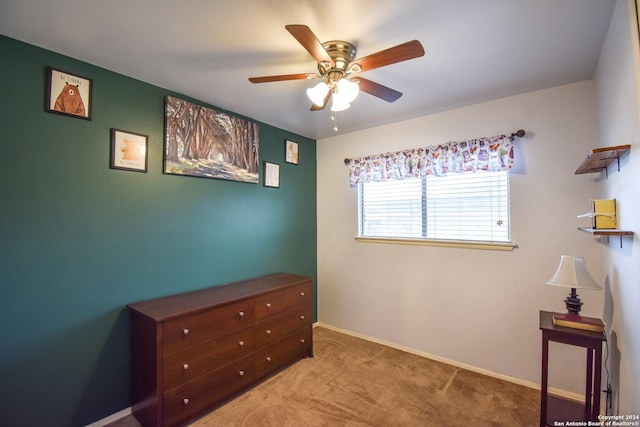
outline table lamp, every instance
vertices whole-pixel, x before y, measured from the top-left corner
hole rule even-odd
[[[561,255],[561,260],[557,270],[554,275],[546,284],[551,285],[568,287],[571,288],[571,292],[564,302],[565,302],[568,314],[579,315],[582,303],[576,292],[577,288],[586,289],[603,289],[588,273],[585,266],[584,257],[576,256]]]

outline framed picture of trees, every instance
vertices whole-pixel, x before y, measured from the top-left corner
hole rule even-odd
[[[165,104],[164,173],[230,180],[253,183],[259,183],[259,125],[248,120],[173,97],[166,96]]]

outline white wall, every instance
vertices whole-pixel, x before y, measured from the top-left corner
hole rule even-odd
[[[608,365],[612,378],[614,405],[612,413],[627,414],[640,414],[640,242],[638,238],[640,231],[640,154],[638,144],[640,140],[640,110],[638,104],[640,97],[640,57],[637,24],[634,16],[635,6],[633,0],[618,0],[601,55],[595,79],[599,120],[600,137],[599,146],[610,146],[632,144],[631,152],[622,159],[620,173],[614,166],[609,172],[609,177],[599,185],[605,187],[607,198],[616,198],[618,202],[620,228],[636,232],[633,239],[626,238],[621,249],[616,241],[602,247],[607,283],[605,318],[611,331],[608,337],[611,352]]]
[[[584,255],[589,271],[598,282],[604,283],[603,263],[599,244],[593,236],[577,231],[578,226],[589,225],[575,215],[588,211],[588,198],[599,197],[604,190],[592,175],[574,175],[575,169],[597,142],[595,93],[592,80],[525,94],[318,141],[318,248],[319,322],[460,363],[539,384],[540,376],[541,334],[539,330],[539,310],[565,311],[563,301],[569,290],[543,284],[554,274],[561,254]],[[516,144],[516,169],[511,176],[512,238],[520,247],[512,252],[402,245],[363,243],[354,241],[357,230],[357,189],[349,187],[344,158],[510,132],[525,128],[527,135]],[[585,353],[583,349],[551,343],[550,386],[582,395],[584,388]],[[583,314],[602,317],[604,300],[603,291],[586,291],[581,294],[584,303]],[[340,120],[348,121],[348,111]]]

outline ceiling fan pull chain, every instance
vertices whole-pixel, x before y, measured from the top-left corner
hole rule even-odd
[[[334,126],[333,129],[336,133],[338,131],[337,120],[337,112],[333,112],[331,116],[330,115],[330,120],[334,122]]]

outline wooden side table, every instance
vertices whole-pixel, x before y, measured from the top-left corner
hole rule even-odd
[[[557,420],[562,421],[570,420],[575,421],[597,421],[600,410],[600,397],[602,354],[602,343],[607,340],[604,332],[595,332],[553,325],[552,312],[540,311],[540,328],[542,332],[542,371],[541,390],[540,427],[545,427]],[[548,345],[549,341],[557,342],[587,348],[585,400],[585,405],[555,396],[548,396]]]

